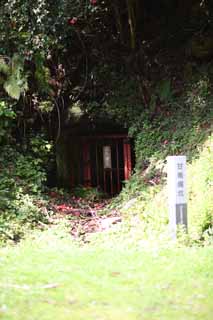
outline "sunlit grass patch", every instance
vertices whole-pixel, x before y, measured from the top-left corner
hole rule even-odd
[[[149,249],[137,244],[137,240],[127,247],[125,241],[120,241],[116,246],[103,244],[99,241],[84,245],[75,242],[67,235],[59,230],[53,228],[45,232],[39,232],[29,239],[22,242],[16,246],[2,248],[0,262],[0,318],[13,320],[56,319],[128,319],[211,319],[213,310],[212,305],[213,292],[212,287],[213,249],[209,247],[203,248],[178,248],[174,246],[169,248],[153,247]]]

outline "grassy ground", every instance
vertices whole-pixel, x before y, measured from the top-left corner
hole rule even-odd
[[[95,320],[108,320],[165,319],[213,319],[213,284],[212,280],[213,262],[213,247],[200,248],[196,247],[187,248],[167,247],[144,247],[138,243],[127,245],[128,241],[102,241],[92,242],[85,245],[79,245],[58,229],[52,228],[44,232],[37,232],[16,246],[10,246],[0,249],[0,319],[11,320],[48,320],[52,319]]]

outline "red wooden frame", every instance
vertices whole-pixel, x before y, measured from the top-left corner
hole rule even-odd
[[[110,187],[110,193],[112,194],[120,192],[121,188],[121,169],[119,163],[121,161],[119,151],[119,144],[121,143],[123,146],[123,176],[124,180],[128,180],[130,178],[132,170],[131,149],[131,144],[129,139],[127,135],[121,134],[109,134],[111,135],[83,136],[76,137],[76,139],[78,144],[82,145],[82,158],[81,158],[79,154],[79,164],[82,159],[82,163],[83,177],[82,182],[84,187],[91,187],[93,179],[92,174],[93,171],[91,165],[92,167],[91,150],[91,144],[96,144],[95,149],[96,167],[95,169],[97,173],[97,187],[99,187],[101,179],[102,179],[99,174],[99,170],[103,170],[103,184],[104,191],[108,191],[107,190],[106,180],[109,179]],[[104,139],[113,139],[113,145],[115,145],[116,168],[110,169],[100,169],[100,165],[98,159],[98,151],[97,146],[100,142],[97,142]],[[75,187],[75,175],[74,168],[72,165],[71,172],[71,178],[70,176],[71,183],[71,187]],[[113,172],[113,170],[117,170],[115,174]]]
[[[127,180],[130,178],[131,173],[132,169],[131,152],[131,146],[129,141],[128,140],[124,140],[123,146],[124,154],[124,179]]]

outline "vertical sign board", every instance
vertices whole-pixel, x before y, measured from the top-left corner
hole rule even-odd
[[[111,152],[111,147],[109,146],[103,146],[103,159],[104,169],[111,169],[112,167]]]
[[[170,156],[167,158],[168,170],[168,190],[169,198],[168,196],[169,202],[169,220],[172,233],[173,237],[176,238],[176,230],[178,224],[182,224],[187,231],[187,206],[186,183],[186,156]]]
[[[103,146],[103,156],[104,174],[104,191],[107,192],[107,184],[106,177],[108,174],[109,172],[110,180],[110,193],[113,194],[113,185],[112,170],[112,161],[111,150],[111,146]]]

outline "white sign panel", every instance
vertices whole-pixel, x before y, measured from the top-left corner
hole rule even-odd
[[[187,230],[187,203],[186,180],[186,156],[170,156],[167,158],[168,170],[168,190],[169,210],[169,214],[170,224],[172,231],[176,235],[177,224],[183,224]]]
[[[169,198],[169,202],[177,204],[182,204],[187,202],[186,197],[186,157],[184,156],[171,156],[167,158],[168,168],[168,186]]]
[[[104,169],[111,169],[112,167],[111,152],[111,147],[109,146],[103,146],[103,159]]]

